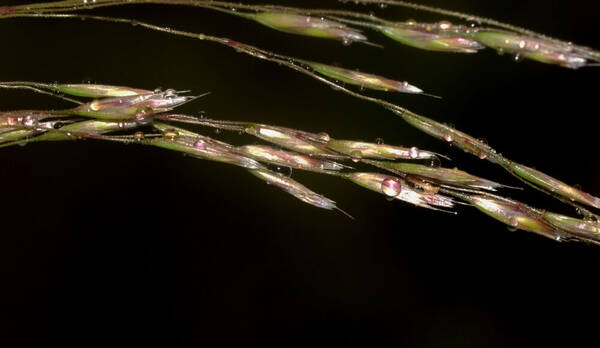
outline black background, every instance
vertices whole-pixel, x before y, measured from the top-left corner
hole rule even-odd
[[[185,347],[318,346],[480,347],[593,346],[597,331],[600,248],[583,244],[559,243],[525,232],[516,232],[468,207],[459,207],[457,216],[416,208],[334,178],[294,171],[293,178],[333,199],[356,219],[311,207],[233,167],[198,160],[165,150],[87,140],[78,142],[42,143],[0,150],[2,194],[0,232],[0,313],[3,347]],[[345,95],[286,68],[245,56],[225,47],[126,25],[76,20],[6,19],[0,21],[0,63],[2,80],[90,82],[148,88],[162,87],[213,93],[181,109],[192,115],[204,110],[210,118],[254,121],[331,134],[340,139],[384,139],[385,143],[415,146],[450,155],[454,161],[446,164],[511,185],[519,183],[500,168],[467,155],[413,129],[390,112]],[[427,52],[399,45],[375,33],[368,33],[372,41],[386,45],[384,50],[357,44],[345,48],[341,43],[278,33],[248,21],[196,8],[142,5],[95,11],[234,39],[290,55],[367,71],[410,82],[445,99],[372,93],[482,138],[511,159],[533,166],[596,195],[600,194],[597,126],[598,68],[572,70],[526,61],[516,63],[489,50],[472,56]],[[424,3],[494,18],[568,40],[600,48],[597,18],[600,4],[592,1],[428,1]],[[66,107],[61,101],[23,91],[1,90],[0,110]],[[393,19],[437,20],[441,18],[400,8],[365,7],[345,5]],[[504,192],[536,206],[573,213],[545,195],[529,190]],[[330,0],[280,2],[300,6],[341,7]],[[237,143],[254,143],[253,137],[203,132]]]

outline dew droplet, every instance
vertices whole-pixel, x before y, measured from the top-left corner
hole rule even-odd
[[[277,172],[287,177],[291,177],[293,171],[291,167],[283,166],[277,166],[276,169]]]
[[[204,140],[200,139],[197,139],[194,144],[194,148],[198,149],[199,150],[205,150],[206,148],[206,142]]]
[[[167,89],[164,93],[164,97],[167,99],[172,99],[177,98],[177,94],[175,90],[171,89]]]
[[[317,140],[324,143],[328,143],[330,140],[331,139],[328,133],[324,132],[321,132],[317,134]]]
[[[394,197],[398,196],[401,192],[402,188],[400,181],[396,178],[391,177],[384,180],[383,181],[381,185],[381,189],[384,194],[390,197]]]
[[[352,40],[348,38],[344,37],[342,40],[342,44],[345,46],[350,46],[352,42]]]
[[[516,62],[520,62],[522,59],[522,58],[521,54],[518,53],[513,56],[513,60]]]
[[[417,147],[411,147],[409,151],[409,157],[413,159],[414,159],[418,158],[419,154],[419,151]]]
[[[356,151],[352,151],[350,155],[352,159],[352,161],[356,163],[360,161],[362,158],[362,152],[357,150]]]
[[[221,133],[221,129],[217,128],[215,128],[214,133],[216,134],[220,134]]]
[[[383,138],[379,137],[375,139],[375,143],[379,145],[385,144],[384,143],[384,142]]]
[[[388,4],[387,6],[387,3],[382,2],[380,3],[379,4],[379,8],[383,9],[387,8]]]
[[[451,28],[453,24],[447,21],[442,21],[438,23],[439,28],[442,30],[447,30]]]
[[[175,129],[167,129],[163,131],[163,136],[171,139],[172,140],[173,140],[179,136],[179,132]]]
[[[441,162],[439,158],[437,157],[431,157],[433,158],[429,159],[429,164],[428,162],[429,167],[434,168],[439,168],[441,166]]]
[[[453,142],[454,140],[454,138],[449,134],[445,134],[447,135],[443,135],[445,136],[443,137],[446,142]]]
[[[143,120],[147,118],[148,116],[153,114],[153,110],[151,107],[147,106],[138,110],[138,111],[135,116],[136,119],[139,120]]]
[[[153,90],[155,91],[152,91],[156,94],[162,93],[162,89],[159,87]]]
[[[143,140],[145,138],[145,134],[141,131],[138,131],[134,133],[133,138],[134,140],[139,141]]]
[[[27,127],[37,127],[38,125],[38,119],[30,115],[29,115],[25,117],[23,121],[23,125]]]

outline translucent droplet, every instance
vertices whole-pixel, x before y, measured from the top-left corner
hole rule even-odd
[[[414,159],[418,158],[419,154],[419,152],[418,148],[414,147],[411,147],[409,151],[409,157],[413,159]]]
[[[383,2],[379,4],[379,6],[382,10],[383,9],[387,8],[388,5],[385,3]]]
[[[446,142],[453,142],[454,140],[454,138],[449,134],[445,134],[447,135],[443,135],[445,136],[443,137]]]
[[[178,97],[176,91],[172,89],[167,89],[164,93],[164,97],[168,99],[173,99]]]
[[[37,127],[38,125],[38,119],[30,115],[28,116],[26,116],[23,121],[23,125],[27,127]]]
[[[179,136],[179,132],[175,129],[167,129],[163,131],[163,136],[164,136],[171,139],[172,140],[178,137]]]
[[[160,88],[156,88],[153,92],[156,94],[162,93],[162,89],[159,87]]]
[[[383,138],[379,137],[375,139],[375,143],[379,145],[385,144],[384,143],[384,142]]]
[[[206,148],[206,142],[204,140],[200,139],[198,139],[194,144],[194,148],[198,149],[199,150],[205,150]]]
[[[438,23],[439,28],[442,30],[447,30],[451,28],[453,24],[447,21],[442,21]]]
[[[142,120],[146,119],[149,115],[153,114],[153,110],[154,111],[151,107],[147,106],[147,107],[140,108],[136,114],[135,118],[138,120]]]
[[[429,167],[435,168],[439,168],[441,166],[441,162],[439,158],[437,157],[431,157],[433,158],[429,159],[429,164],[428,162]]]
[[[287,177],[291,177],[293,171],[291,167],[283,166],[277,166],[276,169],[277,172]]]
[[[382,192],[386,195],[390,197],[394,197],[398,196],[401,192],[402,188],[400,181],[396,178],[391,177],[384,180],[381,185]]]
[[[221,130],[217,128],[214,130],[215,135],[216,134],[220,134],[221,132]]]
[[[360,161],[362,158],[362,152],[357,150],[356,151],[352,151],[350,155],[352,157],[352,161],[356,163]]]
[[[199,113],[199,117],[200,119],[204,119],[207,118],[206,113],[205,111],[200,111]]]
[[[331,138],[330,137],[328,133],[324,132],[321,132],[317,134],[317,140],[321,142],[325,143],[329,142]]]
[[[522,60],[522,58],[521,54],[518,53],[513,56],[513,60],[516,62],[518,62]]]
[[[350,46],[352,42],[352,40],[348,38],[345,38],[345,36],[342,40],[342,44],[345,46]]]
[[[145,137],[144,133],[140,131],[138,131],[134,133],[133,138],[134,140],[139,141],[143,140]]]

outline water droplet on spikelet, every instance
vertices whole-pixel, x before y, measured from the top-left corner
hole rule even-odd
[[[398,196],[401,192],[402,188],[402,186],[400,182],[397,178],[388,178],[383,181],[381,185],[381,189],[384,194],[390,197],[394,197]]]
[[[362,159],[362,155],[361,151],[356,150],[358,151],[352,151],[350,155],[352,159],[352,161],[356,163],[360,161]]]
[[[330,137],[328,133],[324,132],[321,132],[317,134],[317,140],[321,142],[325,143],[329,142],[331,138]]]
[[[411,147],[409,151],[409,157],[413,159],[414,159],[418,158],[419,152],[418,148],[414,147]]]

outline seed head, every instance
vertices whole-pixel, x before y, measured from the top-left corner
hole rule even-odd
[[[586,57],[575,52],[573,46],[566,44],[511,33],[488,31],[480,31],[473,34],[472,37],[483,44],[502,53],[510,53],[518,55],[522,57],[545,63],[553,64],[569,68],[576,69],[584,66],[588,63]]]
[[[50,87],[55,91],[75,96],[94,98],[113,97],[123,97],[149,94],[154,93],[150,90],[136,89],[127,87],[93,84],[55,84]]]
[[[479,50],[485,47],[478,42],[451,32],[446,33],[442,31],[437,32],[428,30],[427,25],[421,24],[400,24],[390,26],[378,26],[377,29],[387,36],[406,45],[426,50],[437,51],[461,53],[475,53]]]
[[[433,209],[437,207],[449,208],[453,207],[453,203],[450,198],[437,194],[430,194],[418,191],[414,189],[404,180],[398,177],[375,173],[356,172],[346,174],[345,177],[351,181],[370,190],[380,193],[392,198],[401,200],[421,207]]]
[[[390,145],[355,141],[345,140],[338,140],[332,139],[326,144],[329,148],[337,152],[361,159],[365,158],[393,160],[398,159],[408,159],[412,160],[417,159],[430,159],[438,157],[434,153],[427,151],[420,150],[416,148],[407,148]]]
[[[368,39],[357,30],[349,27],[342,23],[322,18],[288,13],[276,12],[262,12],[256,14],[253,19],[257,22],[276,30],[289,33],[331,39],[338,39],[346,43],[357,41],[365,41]]]
[[[304,202],[317,207],[330,210],[337,209],[335,202],[323,196],[316,193],[294,180],[284,175],[262,168],[249,170],[249,172],[262,180],[283,190],[294,196]]]
[[[112,120],[136,119],[141,120],[145,119],[156,113],[169,111],[176,107],[180,106],[196,98],[192,96],[179,96],[174,90],[166,90],[168,91],[155,93],[112,98],[98,99],[88,103],[80,105],[72,110],[73,114],[81,116]]]
[[[386,91],[394,91],[402,93],[418,94],[423,92],[422,90],[406,82],[395,81],[384,77],[336,67],[319,63],[307,62],[305,63],[321,74],[331,78],[337,80],[364,88]]]
[[[570,200],[576,201],[596,208],[600,208],[600,199],[564,183],[537,170],[511,161],[510,168],[513,173],[522,178],[550,192],[557,194]]]
[[[493,191],[497,188],[502,186],[501,184],[482,178],[470,174],[455,168],[453,169],[427,166],[418,164],[397,162],[369,161],[366,162],[377,167],[389,170],[393,172],[415,175],[432,180],[439,183],[449,185],[477,189],[484,189]]]
[[[335,162],[295,153],[274,148],[269,146],[259,145],[247,145],[236,148],[237,150],[243,154],[262,162],[263,162],[311,171],[322,172],[330,170],[338,171],[344,168],[344,166]]]
[[[472,196],[467,199],[471,204],[479,210],[495,219],[504,223],[514,228],[536,233],[556,240],[556,229],[538,218],[530,207],[518,202],[496,198],[488,196]]]

